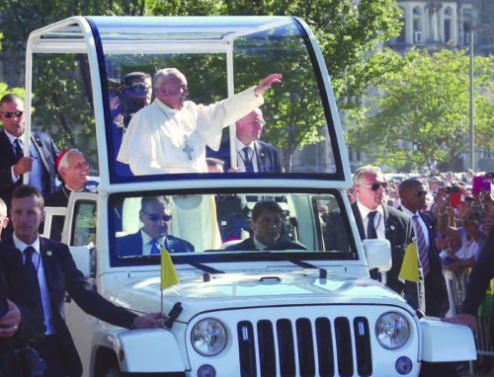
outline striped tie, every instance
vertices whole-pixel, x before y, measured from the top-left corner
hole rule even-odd
[[[423,269],[424,276],[426,276],[429,271],[428,250],[427,245],[425,240],[425,236],[420,223],[418,215],[414,215],[413,218],[417,235],[417,243],[419,254],[420,259]]]

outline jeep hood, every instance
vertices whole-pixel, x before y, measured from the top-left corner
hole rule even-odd
[[[177,301],[182,303],[183,311],[178,320],[187,323],[196,313],[243,307],[299,305],[332,305],[337,304],[400,305],[410,311],[410,308],[402,298],[384,285],[369,278],[357,278],[330,274],[326,279],[320,279],[316,272],[305,270],[270,274],[230,273],[212,275],[210,281],[205,282],[201,274],[181,276],[179,285],[173,286],[164,290],[163,295],[164,309],[166,314]],[[139,278],[129,277],[125,282],[119,281],[112,289],[108,290],[108,298],[117,304],[138,312],[160,312],[160,278],[151,274],[145,277],[139,274]]]

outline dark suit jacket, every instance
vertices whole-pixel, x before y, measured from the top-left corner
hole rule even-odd
[[[254,146],[256,150],[257,162],[258,168],[260,173],[282,173],[280,154],[277,148],[270,144],[260,141],[255,141]],[[230,145],[228,142],[223,142],[218,152],[208,150],[208,157],[215,157],[225,162],[225,171],[231,168]]]
[[[141,231],[138,231],[137,233],[118,238],[117,241],[117,251],[119,256],[123,256],[142,255],[142,240]],[[165,239],[165,246],[167,250],[171,253],[182,252],[193,252],[194,250],[193,245],[186,241],[179,238],[167,235]]]
[[[85,279],[83,275],[77,268],[67,246],[63,244],[40,237],[40,246],[47,284],[52,306],[54,326],[60,343],[60,359],[63,363],[65,374],[71,377],[78,377],[82,375],[82,365],[68,328],[64,319],[64,306],[66,293],[68,293],[81,309],[87,313],[104,321],[120,327],[130,328],[137,315],[123,308],[116,306],[98,294]],[[13,245],[13,239],[5,241]]]
[[[56,160],[60,152],[49,135],[43,132],[33,132],[31,138],[31,143],[36,147],[41,159],[43,170],[43,179],[45,183],[45,187],[51,194],[55,189],[56,165]],[[10,202],[14,189],[22,183],[22,178],[15,183],[12,180],[11,167],[16,164],[16,160],[12,145],[4,131],[0,131],[0,198],[5,201],[10,211]],[[11,223],[9,224],[6,235],[11,235],[12,231]]]
[[[492,227],[479,255],[478,261],[475,264],[470,275],[467,285],[465,298],[461,310],[462,313],[470,314],[476,316],[480,305],[482,302],[485,296],[491,280],[494,276],[494,227]]]
[[[4,243],[0,242],[0,297],[10,300],[16,304],[21,313],[21,322],[17,331],[12,339],[0,338],[0,376],[16,375],[15,363],[12,363],[13,359],[13,347],[22,346],[29,340],[39,339],[44,333],[43,313],[41,308],[37,306],[37,302],[32,294],[32,289],[23,278],[23,265],[22,256],[20,252],[14,248]]]
[[[424,284],[423,274],[420,267],[420,279],[419,283],[415,283],[407,281],[404,284],[398,277],[401,269],[407,246],[413,241],[413,227],[410,217],[390,206],[383,205],[385,226],[385,237],[391,243],[392,263],[391,270],[387,272],[387,280],[386,285],[405,298],[416,308],[425,309]],[[362,218],[356,202],[352,207],[361,238],[365,240],[365,235]]]
[[[429,261],[429,271],[424,280],[425,290],[426,310],[426,314],[430,316],[442,317],[444,314],[441,305],[443,301],[448,299],[446,284],[442,269],[442,265],[436,245],[436,229],[435,221],[428,216],[422,213],[419,214],[425,223],[428,229],[429,247],[428,257]],[[397,209],[401,210],[401,206]]]

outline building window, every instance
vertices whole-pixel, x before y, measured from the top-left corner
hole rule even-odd
[[[470,42],[470,32],[473,26],[473,9],[471,8],[463,8],[462,11],[462,16],[463,36],[463,40],[464,44],[468,45]]]
[[[403,44],[406,42],[406,27],[405,10],[402,8],[401,7],[402,14],[400,18],[400,22],[402,23],[402,28],[399,35],[396,39],[396,43]]]
[[[453,21],[452,23],[453,12],[451,7],[447,7],[444,12],[444,42],[447,43],[452,42],[452,29]]]
[[[415,7],[413,10],[413,42],[416,43],[421,43],[422,41],[422,33],[423,29],[422,24],[422,9],[419,7]]]

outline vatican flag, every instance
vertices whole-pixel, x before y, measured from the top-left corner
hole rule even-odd
[[[161,291],[171,286],[175,285],[179,283],[179,279],[170,255],[163,244],[161,251]]]
[[[408,245],[401,268],[398,278],[406,280],[413,282],[419,282],[419,268],[418,249],[416,244],[417,243],[413,242]]]

